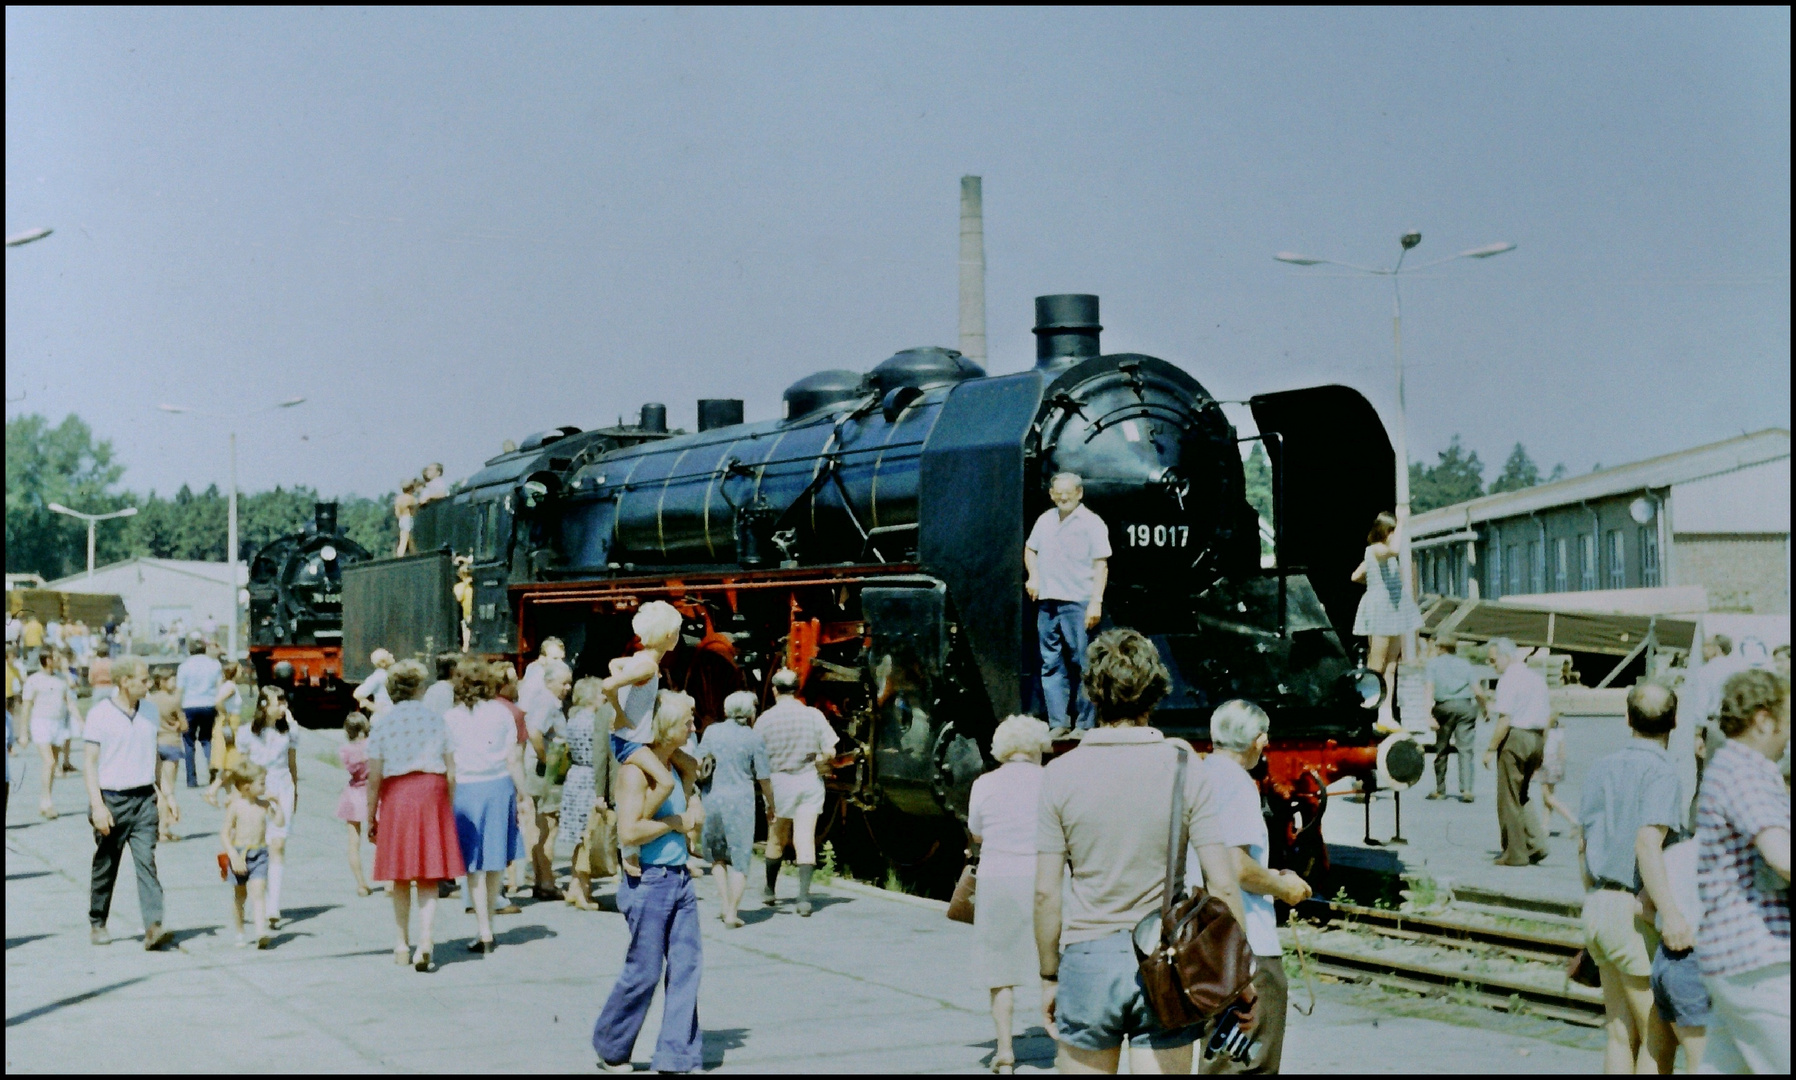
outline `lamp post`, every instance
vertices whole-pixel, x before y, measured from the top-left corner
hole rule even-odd
[[[238,538],[236,433],[233,427],[229,434],[229,479],[227,556],[229,581],[230,613],[227,636],[227,659],[237,660],[238,600]],[[161,404],[156,407],[164,412],[205,416],[230,421],[241,415],[193,408],[188,406]],[[307,401],[305,397],[295,397],[255,410],[250,415],[294,407]]]
[[[129,517],[139,513],[135,506],[104,514],[92,514],[73,510],[55,502],[46,505],[50,511],[86,521],[87,531],[87,558],[86,579],[91,581],[95,570],[95,535],[96,523],[100,521]]]
[[[1407,454],[1405,377],[1401,333],[1401,303],[1399,277],[1404,272],[1403,261],[1409,250],[1420,244],[1422,238],[1420,232],[1410,231],[1399,237],[1400,252],[1395,264],[1389,268],[1367,267],[1288,252],[1279,252],[1273,256],[1278,261],[1299,266],[1330,265],[1368,274],[1390,277],[1393,288],[1393,325],[1396,401],[1394,432],[1397,504],[1394,510],[1398,527],[1405,540],[1400,550],[1400,567],[1405,589],[1413,591],[1412,559],[1407,538],[1407,521],[1410,511],[1409,462]],[[1517,245],[1512,242],[1499,242],[1463,251],[1434,261],[1409,268],[1412,272],[1430,268],[1463,258],[1485,259],[1514,250]],[[1416,652],[1415,632],[1405,635],[1405,654],[1413,658]]]

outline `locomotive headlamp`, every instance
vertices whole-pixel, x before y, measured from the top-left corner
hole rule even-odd
[[[1350,672],[1344,677],[1349,681],[1364,707],[1368,709],[1376,708],[1382,702],[1385,692],[1384,680],[1377,672],[1361,667]]]
[[[1406,251],[1415,247],[1421,242],[1422,236],[1419,231],[1406,232],[1401,236],[1400,241],[1402,248]]]
[[[320,550],[320,557],[327,562],[336,560],[338,554],[334,546],[327,545]]]

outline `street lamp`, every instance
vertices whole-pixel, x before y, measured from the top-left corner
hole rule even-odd
[[[227,656],[234,661],[237,657],[238,603],[238,541],[236,433],[233,427],[229,434],[229,479],[227,556],[229,580],[229,594],[232,600],[227,639]],[[244,415],[254,415],[297,406],[307,401],[305,397],[295,397],[269,405],[246,414],[217,412],[180,405],[160,404],[156,408],[167,413],[198,415],[230,421]]]
[[[1421,233],[1411,230],[1400,237],[1400,253],[1395,265],[1388,268],[1368,267],[1288,252],[1274,254],[1275,260],[1298,266],[1329,265],[1390,278],[1393,286],[1393,328],[1395,355],[1396,401],[1395,424],[1396,489],[1397,493],[1396,520],[1406,540],[1400,551],[1400,566],[1405,589],[1412,589],[1412,562],[1406,527],[1410,509],[1409,472],[1406,435],[1406,403],[1401,331],[1401,305],[1399,279],[1406,254],[1421,242]],[[1517,245],[1511,242],[1499,242],[1463,251],[1419,266],[1410,267],[1411,271],[1423,270],[1463,258],[1485,259],[1514,250]],[[1413,658],[1416,652],[1415,632],[1405,636],[1405,654]]]
[[[87,524],[87,563],[86,578],[91,581],[95,570],[95,529],[98,521],[130,517],[138,513],[138,507],[129,507],[113,512],[102,514],[91,514],[73,510],[55,502],[47,503],[47,508],[53,512],[84,520]]]

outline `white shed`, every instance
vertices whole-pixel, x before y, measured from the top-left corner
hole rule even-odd
[[[238,564],[238,587],[230,584],[228,563],[140,557],[97,568],[91,577],[83,572],[47,583],[46,588],[69,592],[118,594],[123,600],[137,638],[160,636],[178,621],[188,632],[209,622],[221,628],[226,627],[235,602],[235,593],[247,579],[247,564]]]

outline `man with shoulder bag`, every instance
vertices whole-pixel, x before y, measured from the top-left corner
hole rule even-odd
[[[1063,1069],[1115,1073],[1125,1041],[1129,1046],[1131,1072],[1191,1072],[1193,1046],[1213,1019],[1227,1011],[1226,1034],[1251,1033],[1254,961],[1243,928],[1246,924],[1235,861],[1219,823],[1221,806],[1189,748],[1146,725],[1150,710],[1169,690],[1170,678],[1152,642],[1136,631],[1117,629],[1103,634],[1090,648],[1082,683],[1100,722],[1075,749],[1045,766],[1039,803],[1034,921],[1046,1019],[1058,1042]],[[1179,893],[1186,846],[1195,847],[1208,889]]]

